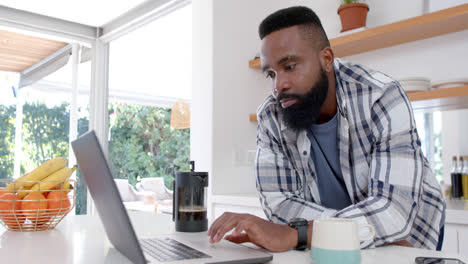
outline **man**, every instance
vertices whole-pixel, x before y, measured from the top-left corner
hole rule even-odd
[[[376,231],[374,240],[362,243],[360,247],[365,248],[393,244],[440,250],[442,242],[445,213],[445,205],[440,188],[422,153],[410,102],[398,82],[380,72],[334,58],[333,52],[319,19],[313,11],[305,7],[291,7],[273,13],[260,24],[259,31],[262,42],[261,53],[262,69],[266,76],[272,80],[273,92],[257,110],[258,123],[256,170],[257,186],[264,211],[270,222],[248,214],[225,213],[213,223],[208,232],[211,242],[218,242],[229,230],[234,232],[224,238],[236,243],[251,242],[272,251],[284,251],[292,248],[303,249],[311,243],[313,219],[328,217],[346,218],[373,225]]]

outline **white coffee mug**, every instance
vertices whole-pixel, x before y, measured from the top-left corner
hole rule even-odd
[[[312,263],[319,264],[339,264],[344,263],[353,264],[357,264],[361,263],[360,241],[372,240],[375,235],[375,230],[373,226],[368,224],[359,224],[354,220],[343,218],[327,218],[314,220],[313,225],[311,248],[311,255]],[[360,230],[364,230],[368,229],[367,235],[362,236],[360,234]]]

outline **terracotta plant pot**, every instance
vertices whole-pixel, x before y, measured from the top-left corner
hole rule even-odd
[[[369,5],[362,3],[350,3],[352,4],[341,5],[338,10],[339,15],[341,20],[342,28],[341,32],[347,31],[353,29],[365,26],[366,22],[367,14],[369,10]]]

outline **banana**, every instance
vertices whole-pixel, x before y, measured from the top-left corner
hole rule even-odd
[[[70,189],[70,182],[66,181],[64,181],[61,185],[59,184],[52,189],[56,190],[55,189],[66,192],[72,191]]]
[[[24,181],[30,181],[32,182],[24,182],[24,185],[23,183],[24,188],[29,188],[34,185],[36,184],[36,183],[31,181],[33,181],[40,181],[59,170],[63,168],[67,165],[67,161],[65,158],[61,157],[56,157],[58,158],[51,159],[45,162],[35,169],[29,173],[27,177],[25,177]]]
[[[71,191],[72,189],[70,188],[72,188],[70,183],[69,181],[65,181],[62,185],[61,188],[61,190],[66,192],[67,193]]]
[[[77,165],[76,165],[71,168],[65,167],[56,171],[44,179],[39,183],[37,183],[30,188],[32,189],[19,192],[18,191],[18,195],[21,199],[22,198],[28,194],[28,193],[38,191],[42,193],[43,192],[49,191],[54,187],[65,181],[68,177],[69,178],[78,167]]]
[[[41,192],[44,191],[48,191],[52,188],[68,179],[78,167],[77,165],[76,165],[71,168],[66,167],[59,170],[50,175],[41,181],[41,184],[37,183],[33,186],[31,187],[30,191],[35,191],[40,190]]]
[[[23,188],[24,182],[24,181],[29,174],[30,173],[26,173],[6,186],[6,190],[10,192],[14,192],[19,190]]]
[[[64,181],[60,184],[59,184],[54,187],[50,189],[52,190],[58,190],[63,191],[67,193],[71,191],[73,187],[72,187],[70,182],[65,180],[66,181]]]

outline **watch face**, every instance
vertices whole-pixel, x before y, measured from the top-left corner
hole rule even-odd
[[[294,218],[289,221],[289,224],[297,226],[300,225],[307,225],[308,223],[308,221],[306,219],[302,218]]]

